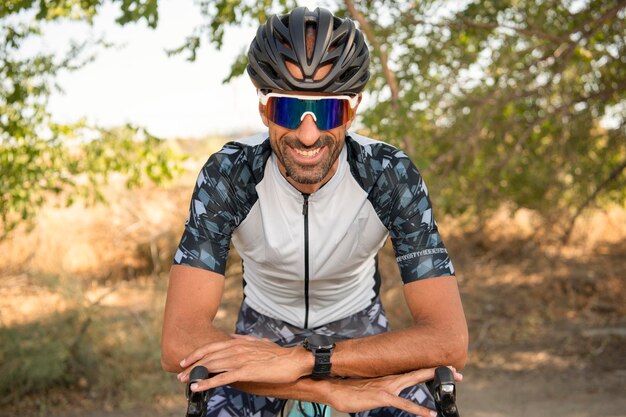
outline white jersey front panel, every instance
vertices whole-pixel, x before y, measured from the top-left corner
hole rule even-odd
[[[350,174],[344,147],[337,172],[326,185],[308,198],[308,222],[309,268],[308,314],[303,296],[305,289],[305,231],[304,196],[280,174],[274,154],[266,165],[264,179],[256,186],[258,199],[246,218],[233,233],[233,243],[244,260],[245,302],[261,313],[304,328],[308,316],[307,327],[314,327],[344,318],[367,307],[375,296],[372,278],[375,272],[375,260],[371,255],[380,249],[388,234],[367,199],[367,195]]]

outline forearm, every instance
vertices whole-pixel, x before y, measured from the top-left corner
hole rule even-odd
[[[181,372],[185,367],[180,366],[181,359],[183,359],[197,348],[210,343],[228,340],[231,338],[225,333],[212,325],[208,324],[203,326],[203,331],[188,332],[183,329],[179,329],[168,334],[164,333],[162,343],[162,355],[161,359],[163,369],[168,372],[177,373]]]
[[[292,383],[282,384],[259,383],[251,382],[238,382],[230,385],[246,392],[261,396],[268,396],[278,398],[289,399],[327,404],[329,403],[329,396],[330,386],[329,382],[324,380],[318,381],[307,378],[302,378]]]
[[[307,378],[302,378],[293,383],[285,384],[251,383],[244,383],[238,382],[232,385],[240,389],[256,395],[313,402],[329,405],[339,412],[351,413],[369,410],[384,406],[395,407],[413,415],[432,416],[437,413],[432,410],[421,406],[411,401],[398,396],[405,388],[432,379],[434,375],[434,368],[415,371],[399,375],[394,375],[377,378],[357,378],[339,379],[331,378],[326,380],[318,381]],[[192,390],[199,391],[211,388],[209,380],[198,381],[198,386],[193,387]],[[463,376],[455,372],[454,377],[456,381],[460,381]]]
[[[404,285],[403,291],[413,318],[414,325],[406,329],[358,339],[352,339],[338,343],[332,357],[332,372],[339,376],[351,376],[370,377],[395,374],[418,369],[440,366],[453,366],[460,370],[465,364],[468,346],[468,330],[456,281],[448,276],[416,281]]]
[[[395,374],[418,369],[440,366],[453,366],[460,369],[464,366],[467,354],[467,328],[448,329],[425,325],[415,325],[410,328],[368,337],[342,341],[337,344],[332,356],[332,373],[337,376],[366,377],[372,377]]]
[[[229,338],[226,334],[213,326],[213,320],[219,307],[224,284],[224,275],[188,266],[174,265],[171,270],[163,323],[161,344],[162,352],[161,362],[164,370],[177,373],[181,371],[180,361],[196,349],[209,343],[225,340]]]

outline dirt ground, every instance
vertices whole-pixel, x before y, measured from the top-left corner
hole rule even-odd
[[[463,417],[513,417],[520,416],[583,417],[626,417],[626,223],[626,210],[621,209],[589,216],[576,231],[571,243],[564,246],[537,236],[536,223],[531,214],[521,211],[514,213],[504,212],[490,220],[480,233],[460,233],[454,221],[444,220],[439,223],[454,261],[470,332],[470,352],[463,382],[458,386],[459,408]],[[95,225],[68,220],[82,218],[74,213],[61,210],[50,214],[42,235],[65,233],[74,237],[71,246],[59,249],[60,241],[38,242],[41,252],[31,257],[49,268],[58,267],[86,274],[96,261],[125,266],[123,270],[110,270],[87,295],[118,309],[132,307],[135,317],[163,302],[163,289],[148,293],[131,277],[151,272],[165,278],[172,246],[159,251],[158,239],[176,240],[180,231],[171,224],[183,225],[188,193],[173,189],[167,198],[157,191],[123,199],[132,215],[116,206],[98,209],[101,213],[94,220],[101,228],[93,237],[89,234]],[[0,416],[99,417],[156,417],[183,416],[185,408],[183,390],[176,387],[153,399],[149,404],[126,403],[122,405],[86,400],[64,402],[65,406],[34,410],[13,406],[0,408]],[[36,320],[64,306],[60,295],[28,283],[17,268],[13,271],[0,260],[0,325],[11,326],[20,321]],[[387,244],[380,256],[380,268],[383,279],[383,302],[394,329],[411,324],[403,299],[401,286],[391,249]],[[241,300],[241,266],[234,253],[228,271],[223,304],[217,316],[219,326],[230,332]],[[139,242],[136,247],[150,267],[122,263],[116,251],[130,240]],[[26,241],[1,249],[5,257],[12,258],[24,247],[34,243]],[[123,289],[108,295],[107,283],[124,274]],[[114,239],[105,233],[118,227],[125,232]],[[87,246],[74,244],[83,237],[92,243]],[[43,266],[31,262],[29,268],[33,271]],[[142,217],[141,209],[151,215]]]

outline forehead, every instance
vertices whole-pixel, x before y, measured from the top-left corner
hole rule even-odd
[[[276,90],[272,90],[272,92],[289,95],[299,95],[322,96],[331,96],[338,95],[335,93],[318,92],[302,91],[292,91]],[[317,81],[321,80],[328,75],[332,67],[331,63],[326,65],[319,67],[314,75],[313,79]],[[302,79],[303,75],[299,67],[295,64],[289,61],[286,61],[286,65],[289,71],[294,77],[298,79]]]
[[[332,64],[327,64],[319,67],[316,71],[313,76],[313,81],[319,81],[324,79],[328,74],[332,68]],[[287,60],[286,62],[286,66],[291,75],[297,79],[303,80],[304,76],[299,66],[292,62]],[[322,95],[322,93],[316,93],[313,95]]]

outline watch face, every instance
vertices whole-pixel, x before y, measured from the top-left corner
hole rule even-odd
[[[309,348],[322,349],[332,349],[335,345],[333,340],[330,336],[315,334],[306,338],[306,341]]]

